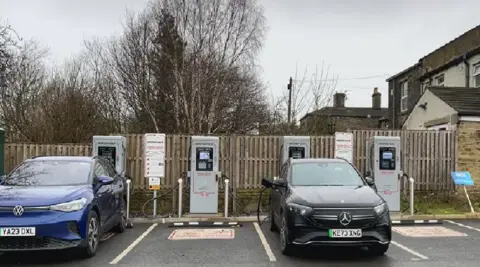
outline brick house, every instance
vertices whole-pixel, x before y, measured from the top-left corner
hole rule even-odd
[[[300,126],[302,130],[308,133],[325,134],[332,134],[337,131],[357,130],[366,129],[374,129],[379,128],[379,119],[387,115],[387,108],[381,108],[381,94],[378,90],[378,88],[374,88],[374,91],[372,95],[372,107],[346,107],[345,104],[346,97],[345,93],[336,93],[334,96],[334,102],[332,107],[324,107],[316,111],[308,113],[300,119]]]
[[[470,53],[480,46],[480,25],[479,25],[425,56],[412,66],[387,79],[388,85],[388,112],[387,116],[381,119],[381,128],[385,127],[397,129],[401,128],[403,124],[419,99],[429,84],[424,82],[431,79],[436,71],[449,67],[452,61],[457,60],[463,60],[462,55],[466,55]],[[455,86],[472,86],[471,83],[467,85],[465,81],[460,84],[455,84]],[[450,85],[459,81],[452,80]],[[438,76],[438,82],[441,82],[441,76]],[[444,76],[445,81],[447,76]]]

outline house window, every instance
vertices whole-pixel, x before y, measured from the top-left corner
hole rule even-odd
[[[435,85],[438,86],[444,86],[444,74],[442,74],[436,77],[435,78]]]
[[[473,83],[474,87],[480,87],[480,63],[479,63],[473,66],[473,76],[472,74],[473,79]]]
[[[403,81],[405,82],[400,83],[401,97],[400,106],[401,112],[403,112],[407,111],[408,107],[408,81]]]

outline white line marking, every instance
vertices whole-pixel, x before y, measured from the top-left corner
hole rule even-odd
[[[182,226],[184,224],[182,223],[174,223],[174,226]]]
[[[237,225],[239,223],[235,222],[230,222],[227,224],[232,225]]]
[[[258,235],[263,246],[270,261],[276,261],[276,258],[267,241],[265,236],[262,231],[258,223],[256,222],[253,223],[253,224]]]
[[[189,222],[189,225],[199,225],[199,222]]]
[[[152,225],[140,236],[123,251],[114,259],[109,263],[111,264],[116,264],[120,261],[137,245],[158,225],[157,223],[156,223]]]
[[[402,222],[400,221],[392,221],[392,223],[396,224],[400,224]]]
[[[415,220],[414,223],[424,223],[424,220]]]
[[[449,222],[449,223],[457,225],[468,229],[480,232],[480,229],[466,225],[459,223],[449,220],[444,220],[445,222]]]
[[[438,223],[438,220],[431,220],[428,222],[433,223]]]
[[[223,222],[215,222],[212,224],[217,225],[223,225]]]
[[[409,248],[405,246],[394,241],[391,241],[392,244],[409,253],[415,256],[424,260],[428,260],[429,258]]]

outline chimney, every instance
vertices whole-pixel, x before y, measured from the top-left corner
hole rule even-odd
[[[377,87],[375,87],[372,96],[372,108],[375,109],[381,109],[381,93],[379,92]]]
[[[333,106],[335,107],[344,108],[345,106],[345,99],[346,97],[345,93],[338,93],[338,92],[334,94],[334,99]]]

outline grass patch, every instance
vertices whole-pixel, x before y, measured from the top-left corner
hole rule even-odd
[[[436,214],[458,214],[469,213],[470,209],[467,200],[465,196],[461,194],[455,194],[455,192],[419,192],[415,194],[415,214],[421,215]],[[401,210],[405,213],[409,213],[409,202],[407,197],[402,196],[401,203]],[[475,203],[480,209],[480,197],[479,201]]]

